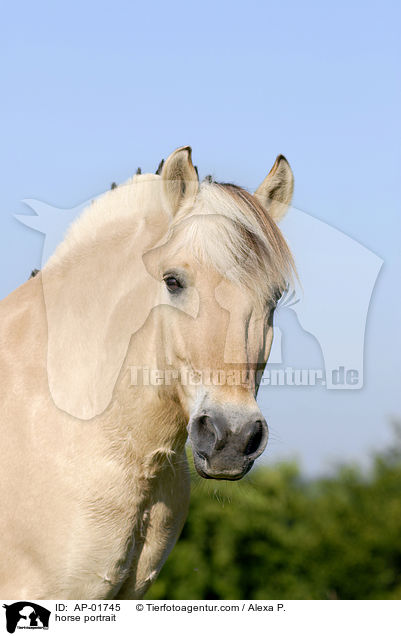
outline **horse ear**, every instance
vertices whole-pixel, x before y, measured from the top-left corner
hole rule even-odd
[[[294,184],[294,177],[290,166],[284,155],[278,155],[274,164],[268,175],[254,193],[254,195],[267,210],[270,216],[275,222],[279,222],[285,214],[292,199]]]
[[[176,214],[179,208],[193,203],[199,187],[199,182],[197,174],[191,160],[191,148],[188,146],[175,150],[168,158],[164,164],[162,170],[161,175],[163,182],[163,196],[164,202],[172,217]]]

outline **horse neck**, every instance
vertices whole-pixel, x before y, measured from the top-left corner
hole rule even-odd
[[[122,382],[118,384],[113,402],[110,410],[103,419],[103,427],[110,440],[109,448],[115,447],[119,462],[124,462],[128,465],[135,464],[140,467],[146,477],[150,477],[169,465],[182,461],[182,455],[187,437],[187,420],[179,402],[167,393],[160,392],[154,387],[127,387],[128,376],[124,375]],[[122,440],[122,444],[115,444],[115,439]]]
[[[92,233],[87,231],[91,224],[84,220],[78,223],[42,272],[42,279],[48,326],[48,370],[50,391],[57,406],[73,416],[87,420],[104,412],[109,406],[126,357],[132,335],[141,331],[156,303],[161,282],[147,271],[142,257],[166,231],[166,221],[157,209],[157,204],[147,208],[147,215],[139,209],[99,224]],[[153,363],[148,345],[139,350],[148,354],[147,360],[140,353],[133,362],[138,364]]]

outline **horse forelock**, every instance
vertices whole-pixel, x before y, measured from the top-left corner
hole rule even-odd
[[[290,251],[278,227],[258,200],[244,189],[236,185],[205,180],[201,184],[193,207],[180,209],[171,223],[168,235],[161,242],[175,236],[174,249],[189,249],[195,257],[217,269],[224,277],[249,289],[262,304],[275,298],[292,282],[295,269]],[[137,219],[149,209],[162,204],[160,196],[161,176],[149,174],[137,174],[119,187],[109,191],[90,205],[71,227],[64,242],[60,246],[51,260],[53,263],[63,261],[75,246],[93,241],[94,231],[98,231],[101,226],[111,223],[117,227],[124,228],[125,222]]]
[[[189,248],[198,259],[213,266],[225,277],[249,289],[262,304],[276,299],[292,282],[296,273],[293,258],[286,242],[276,223],[271,219],[267,211],[257,199],[244,189],[233,184],[203,181],[195,205],[191,211],[185,210],[178,214],[172,225],[171,236],[176,235],[175,247],[181,249]]]

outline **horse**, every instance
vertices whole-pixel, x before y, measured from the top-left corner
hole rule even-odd
[[[239,480],[248,472],[268,442],[268,426],[256,402],[260,371],[266,363],[272,342],[274,309],[295,271],[291,253],[277,225],[291,201],[294,179],[288,162],[281,154],[254,195],[233,184],[198,179],[188,146],[175,150],[154,174],[139,174],[93,201],[74,222],[44,268],[0,302],[0,384],[2,457],[0,472],[2,553],[0,567],[0,597],[7,599],[141,599],[158,574],[181,531],[188,512],[190,489],[185,443],[189,440],[196,470],[205,479]]]

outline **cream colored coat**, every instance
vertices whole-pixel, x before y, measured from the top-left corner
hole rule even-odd
[[[187,421],[203,387],[182,388],[132,387],[130,366],[141,364],[156,368],[184,361],[190,369],[209,366],[217,354],[220,330],[227,330],[226,310],[218,312],[214,303],[212,342],[207,340],[211,316],[203,309],[197,325],[193,315],[194,305],[207,306],[222,275],[180,253],[181,265],[193,270],[197,292],[187,307],[182,307],[176,324],[159,272],[152,270],[147,279],[134,278],[139,266],[130,270],[134,246],[141,245],[141,254],[160,242],[177,210],[193,207],[198,185],[187,147],[174,152],[165,164],[161,177],[139,177],[109,193],[78,221],[42,273],[27,282],[0,303],[0,400],[1,404],[0,527],[2,550],[0,561],[0,597],[4,599],[141,598],[158,573],[181,530],[188,511],[189,481],[185,450]],[[278,192],[278,181],[283,184],[281,201],[269,211],[274,219],[292,195],[287,168],[279,161],[256,195],[267,205],[271,187]],[[254,385],[250,390],[222,387],[215,391],[215,400],[255,405]],[[239,325],[243,324],[246,296],[236,285],[228,283]],[[138,195],[138,183],[155,183],[151,200],[146,206]],[[266,361],[272,338],[271,323],[263,321],[263,356]],[[133,329],[129,317],[139,312],[142,316]],[[110,237],[109,227],[114,222],[120,229]],[[157,304],[168,305],[160,311],[152,310]],[[179,340],[181,349],[171,346]],[[231,318],[230,329],[237,323]]]

